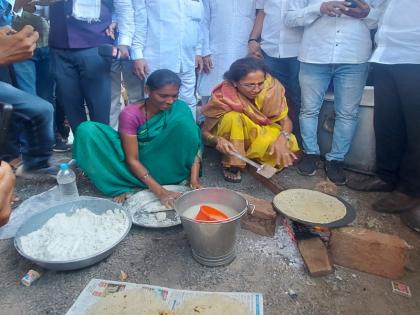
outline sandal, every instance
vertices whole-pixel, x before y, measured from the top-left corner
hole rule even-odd
[[[13,172],[17,172],[16,171],[22,164],[23,166],[23,162],[22,159],[18,157],[19,158],[12,159],[14,160],[9,161],[9,164],[12,169]]]
[[[240,168],[236,167],[224,167],[222,168],[224,180],[228,182],[235,183],[239,183],[242,181],[241,172]],[[237,178],[233,178],[229,177],[226,173],[229,173],[233,175],[239,177]]]

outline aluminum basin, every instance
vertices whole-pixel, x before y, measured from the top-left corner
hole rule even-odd
[[[56,205],[46,210],[27,219],[18,230],[14,240],[14,245],[19,254],[40,266],[47,269],[58,270],[71,270],[80,269],[94,264],[102,260],[111,254],[115,248],[125,237],[128,233],[132,224],[131,217],[120,205],[106,199],[91,197],[81,197],[75,200]],[[94,213],[99,215],[104,213],[108,210],[120,209],[125,212],[128,222],[126,230],[118,241],[110,245],[102,251],[97,253],[94,255],[74,260],[62,261],[50,261],[37,259],[26,254],[22,249],[20,242],[20,237],[26,235],[39,229],[51,218],[58,213],[64,213],[69,214],[79,208],[87,208]]]

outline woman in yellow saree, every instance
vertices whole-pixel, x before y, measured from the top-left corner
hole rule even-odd
[[[284,87],[268,73],[265,64],[259,59],[248,57],[234,62],[224,76],[224,81],[214,88],[209,103],[203,107],[202,112],[206,118],[202,128],[202,135],[206,142],[215,146],[223,155],[223,175],[226,180],[232,182],[241,182],[241,169],[245,168],[245,163],[229,153],[235,151],[249,158],[280,168],[291,166],[296,158],[295,152],[299,150],[296,138],[292,133],[292,123],[288,116],[288,109],[285,97]]]

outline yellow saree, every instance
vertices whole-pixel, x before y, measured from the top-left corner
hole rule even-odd
[[[239,93],[235,87],[229,82],[225,81],[220,84],[213,90],[211,98],[208,104],[203,107],[202,112],[206,117],[211,128],[212,134],[223,137],[230,141],[235,147],[239,153],[251,159],[254,159],[281,169],[283,165],[276,165],[276,159],[274,155],[269,155],[268,151],[270,147],[280,135],[282,128],[279,122],[287,117],[288,111],[285,95],[284,87],[275,79],[268,74],[264,83],[264,87],[253,102],[248,99]],[[231,156],[223,156],[223,165],[227,167],[246,167],[243,161]],[[297,152],[299,149],[295,136],[291,135],[288,145],[290,151]]]

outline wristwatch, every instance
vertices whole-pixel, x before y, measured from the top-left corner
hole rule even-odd
[[[289,142],[291,135],[291,134],[286,131],[281,131],[281,135],[283,135]]]

